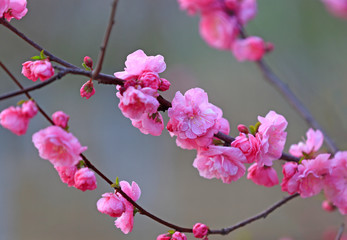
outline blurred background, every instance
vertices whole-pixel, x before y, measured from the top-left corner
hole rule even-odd
[[[89,101],[78,96],[81,85],[89,79],[70,75],[45,88],[32,92],[35,99],[49,114],[62,110],[70,115],[70,129],[88,149],[85,155],[110,178],[137,182],[143,192],[139,201],[143,207],[164,219],[182,226],[190,227],[197,222],[202,222],[214,229],[225,227],[254,215],[286,196],[278,186],[270,189],[258,186],[244,177],[240,181],[225,185],[219,180],[207,180],[200,177],[196,169],[191,166],[197,152],[179,149],[166,130],[158,137],[144,135],[132,126],[130,120],[123,117],[119,109],[114,86],[95,85],[96,93]],[[168,68],[161,76],[171,81],[172,88],[162,95],[171,100],[176,91],[184,92],[193,87],[201,87],[208,92],[210,101],[223,109],[225,118],[229,119],[231,126],[231,134],[235,136],[237,124],[254,124],[258,115],[264,116],[271,109],[285,116],[289,122],[286,152],[292,143],[297,143],[304,136],[308,126],[274,89],[265,82],[253,63],[238,63],[230,53],[209,48],[200,37],[198,28],[199,16],[190,17],[180,9],[176,0],[120,0],[115,23],[102,72],[109,74],[122,70],[127,55],[138,49],[142,49],[149,55],[163,54]],[[116,239],[154,239],[169,229],[141,215],[136,215],[134,230],[127,236],[114,226],[114,219],[97,211],[96,203],[103,193],[112,190],[98,177],[98,188],[91,192],[81,192],[62,183],[57,173],[50,163],[40,158],[31,141],[32,134],[48,125],[45,119],[39,115],[31,121],[26,135],[19,137],[0,127],[0,240],[20,240],[63,239],[67,240]],[[264,0],[259,2],[259,14],[246,28],[249,34],[259,36],[275,44],[275,51],[266,58],[275,71],[306,105],[342,150],[347,148],[346,134],[347,128],[347,66],[347,21],[336,18],[328,13],[321,2],[316,0]],[[53,1],[35,0],[28,3],[28,13],[21,21],[11,20],[12,24],[42,46],[57,56],[79,66],[86,55],[96,59],[110,13],[111,0],[88,1],[84,0],[65,0]],[[213,236],[209,239],[260,240],[269,240],[287,236],[297,239],[323,239],[324,231],[337,229],[344,219],[338,212],[328,213],[321,210],[321,203],[324,198],[322,194],[309,199],[295,199],[262,220],[235,231],[226,237]],[[0,25],[0,58],[25,86],[34,84],[20,74],[21,64],[39,53],[5,28]],[[18,89],[0,68],[0,94]],[[0,102],[0,109],[16,104],[24,95]],[[279,161],[275,166],[280,169]]]

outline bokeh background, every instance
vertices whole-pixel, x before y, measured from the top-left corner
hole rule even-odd
[[[61,109],[70,115],[70,129],[84,146],[88,146],[87,157],[110,178],[137,182],[142,190],[141,205],[166,220],[188,227],[197,222],[203,222],[215,229],[232,225],[263,210],[286,195],[278,186],[270,189],[258,186],[244,178],[235,183],[224,184],[219,180],[202,179],[192,165],[196,152],[177,148],[174,139],[165,131],[158,137],[143,135],[131,125],[130,120],[123,117],[119,109],[114,87],[96,84],[96,93],[89,101],[79,97],[79,88],[88,78],[70,75],[44,88],[31,93],[37,102],[50,114]],[[238,63],[230,53],[209,48],[200,37],[198,27],[199,18],[187,16],[179,7],[176,0],[120,0],[117,11],[116,24],[112,34],[102,72],[110,74],[123,69],[126,56],[137,49],[142,49],[149,55],[161,54],[166,58],[167,70],[161,75],[171,81],[172,87],[164,96],[171,100],[176,91],[185,91],[193,87],[201,87],[208,92],[210,101],[223,109],[224,115],[231,123],[231,132],[235,137],[237,124],[254,124],[258,115],[264,116],[271,109],[285,116],[289,123],[286,150],[304,136],[308,126],[274,89],[264,81],[261,74],[253,63]],[[90,192],[82,192],[63,184],[50,162],[40,159],[31,141],[31,135],[49,124],[39,115],[31,121],[27,135],[19,137],[0,127],[0,240],[31,240],[52,239],[78,240],[105,239],[155,239],[158,234],[166,232],[167,228],[141,215],[136,215],[133,232],[126,236],[114,226],[113,219],[97,211],[96,202],[104,192],[112,191],[99,177],[97,190]],[[293,90],[342,149],[347,149],[346,133],[347,129],[347,66],[347,22],[330,15],[319,0],[261,0],[258,15],[247,27],[247,31],[274,43],[276,50],[265,58],[287,85]],[[109,16],[111,0],[63,0],[55,1],[35,0],[28,3],[29,13],[20,21],[12,20],[13,25],[54,54],[78,66],[86,54],[96,59]],[[210,239],[258,240],[269,240],[287,236],[297,239],[322,239],[324,232],[338,227],[344,218],[338,213],[327,213],[321,210],[322,194],[309,199],[295,199],[266,218],[234,232],[227,237],[211,236]],[[0,58],[25,86],[34,84],[20,74],[22,63],[38,52],[0,25]],[[0,68],[0,94],[18,89]],[[0,109],[14,105],[25,96],[0,101]],[[280,161],[276,167],[280,169]]]

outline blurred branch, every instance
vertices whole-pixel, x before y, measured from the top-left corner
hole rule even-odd
[[[262,218],[266,218],[267,216],[278,208],[285,204],[289,201],[300,195],[297,193],[292,195],[291,195],[276,203],[267,209],[260,213],[252,217],[238,223],[232,226],[218,230],[211,230],[210,229],[209,234],[218,234],[225,235],[235,230],[251,223]]]
[[[344,231],[344,228],[345,226],[343,222],[340,226],[339,230],[335,239],[336,240],[340,240],[342,237],[342,235]]]
[[[94,71],[93,70],[92,78],[94,79],[101,71],[104,58],[106,52],[106,48],[108,43],[112,28],[115,22],[115,17],[118,0],[114,0],[112,6],[112,8],[108,25],[100,51],[97,62],[97,65]]]

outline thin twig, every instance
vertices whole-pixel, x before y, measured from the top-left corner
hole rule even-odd
[[[39,51],[40,51],[44,50],[44,54],[49,57],[50,60],[58,63],[66,67],[73,68],[77,68],[76,66],[66,61],[55,56],[46,50],[45,50],[40,46],[14,27],[3,18],[0,18],[0,23],[18,36],[29,44],[33,47]]]
[[[114,0],[112,4],[112,8],[110,16],[109,21],[106,32],[104,38],[103,42],[100,48],[100,51],[97,62],[97,67],[96,65],[94,72],[93,70],[92,79],[94,79],[101,71],[103,62],[106,51],[107,46],[110,36],[112,28],[115,22],[115,17],[118,1],[119,0]]]
[[[249,224],[259,219],[264,218],[265,218],[271,213],[292,199],[299,196],[299,194],[297,193],[292,195],[291,195],[276,203],[267,209],[256,215],[227,228],[225,228],[218,230],[211,230],[210,229],[209,234],[219,234],[224,235],[228,234],[233,231],[244,226]]]
[[[345,224],[343,222],[340,226],[339,230],[336,237],[335,236],[335,240],[340,240],[342,237],[342,235],[344,231]]]

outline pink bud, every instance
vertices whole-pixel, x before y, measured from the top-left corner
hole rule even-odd
[[[169,88],[171,84],[169,81],[163,78],[160,78],[161,82],[161,83],[158,90],[163,91],[167,91]]]
[[[45,60],[32,61],[28,61],[22,64],[23,65],[22,70],[22,74],[29,79],[35,82],[36,81],[40,78],[41,81],[44,81],[50,78],[54,75],[54,70],[49,60],[45,58]]]
[[[84,167],[86,168],[82,168],[77,171],[74,177],[75,184],[74,187],[82,191],[91,190],[93,190],[97,188],[96,179],[94,172],[89,169],[90,168]]]
[[[265,45],[265,50],[266,52],[270,52],[274,50],[274,44],[270,42],[267,42]]]
[[[22,112],[26,117],[31,118],[32,118],[37,114],[38,110],[38,109],[34,101],[30,100],[25,102],[22,104]]]
[[[59,126],[65,129],[68,125],[69,117],[70,116],[66,114],[62,111],[58,111],[56,112],[52,115],[52,119],[55,125],[58,126]]]
[[[102,195],[102,198],[98,200],[97,204],[97,208],[100,212],[108,215],[112,217],[119,217],[124,213],[126,209],[124,204],[120,198],[114,193],[109,192]]]
[[[75,166],[55,166],[55,168],[57,171],[62,181],[63,182],[67,184],[68,184],[69,187],[73,186],[75,184],[74,177],[77,170],[77,167]]]
[[[182,233],[177,231],[173,234],[171,239],[174,240],[187,240],[187,238],[184,233]]]
[[[241,133],[243,133],[248,134],[249,132],[248,128],[244,125],[243,124],[239,124],[237,127],[238,131]]]
[[[170,240],[171,239],[171,235],[169,234],[162,234],[158,236],[157,239],[158,240]]]
[[[209,230],[207,226],[204,224],[200,223],[196,223],[193,228],[193,233],[195,238],[203,238],[207,235]]]
[[[84,60],[85,65],[92,69],[93,65],[93,60],[88,56],[86,56],[85,55]]]
[[[93,82],[89,80],[90,81],[88,81],[81,87],[80,92],[81,97],[86,97],[86,99],[88,99],[92,96],[94,95],[95,91],[93,84]]]
[[[322,203],[322,209],[328,212],[332,212],[332,211],[336,210],[336,208],[333,204],[333,203],[327,200],[324,200]]]

